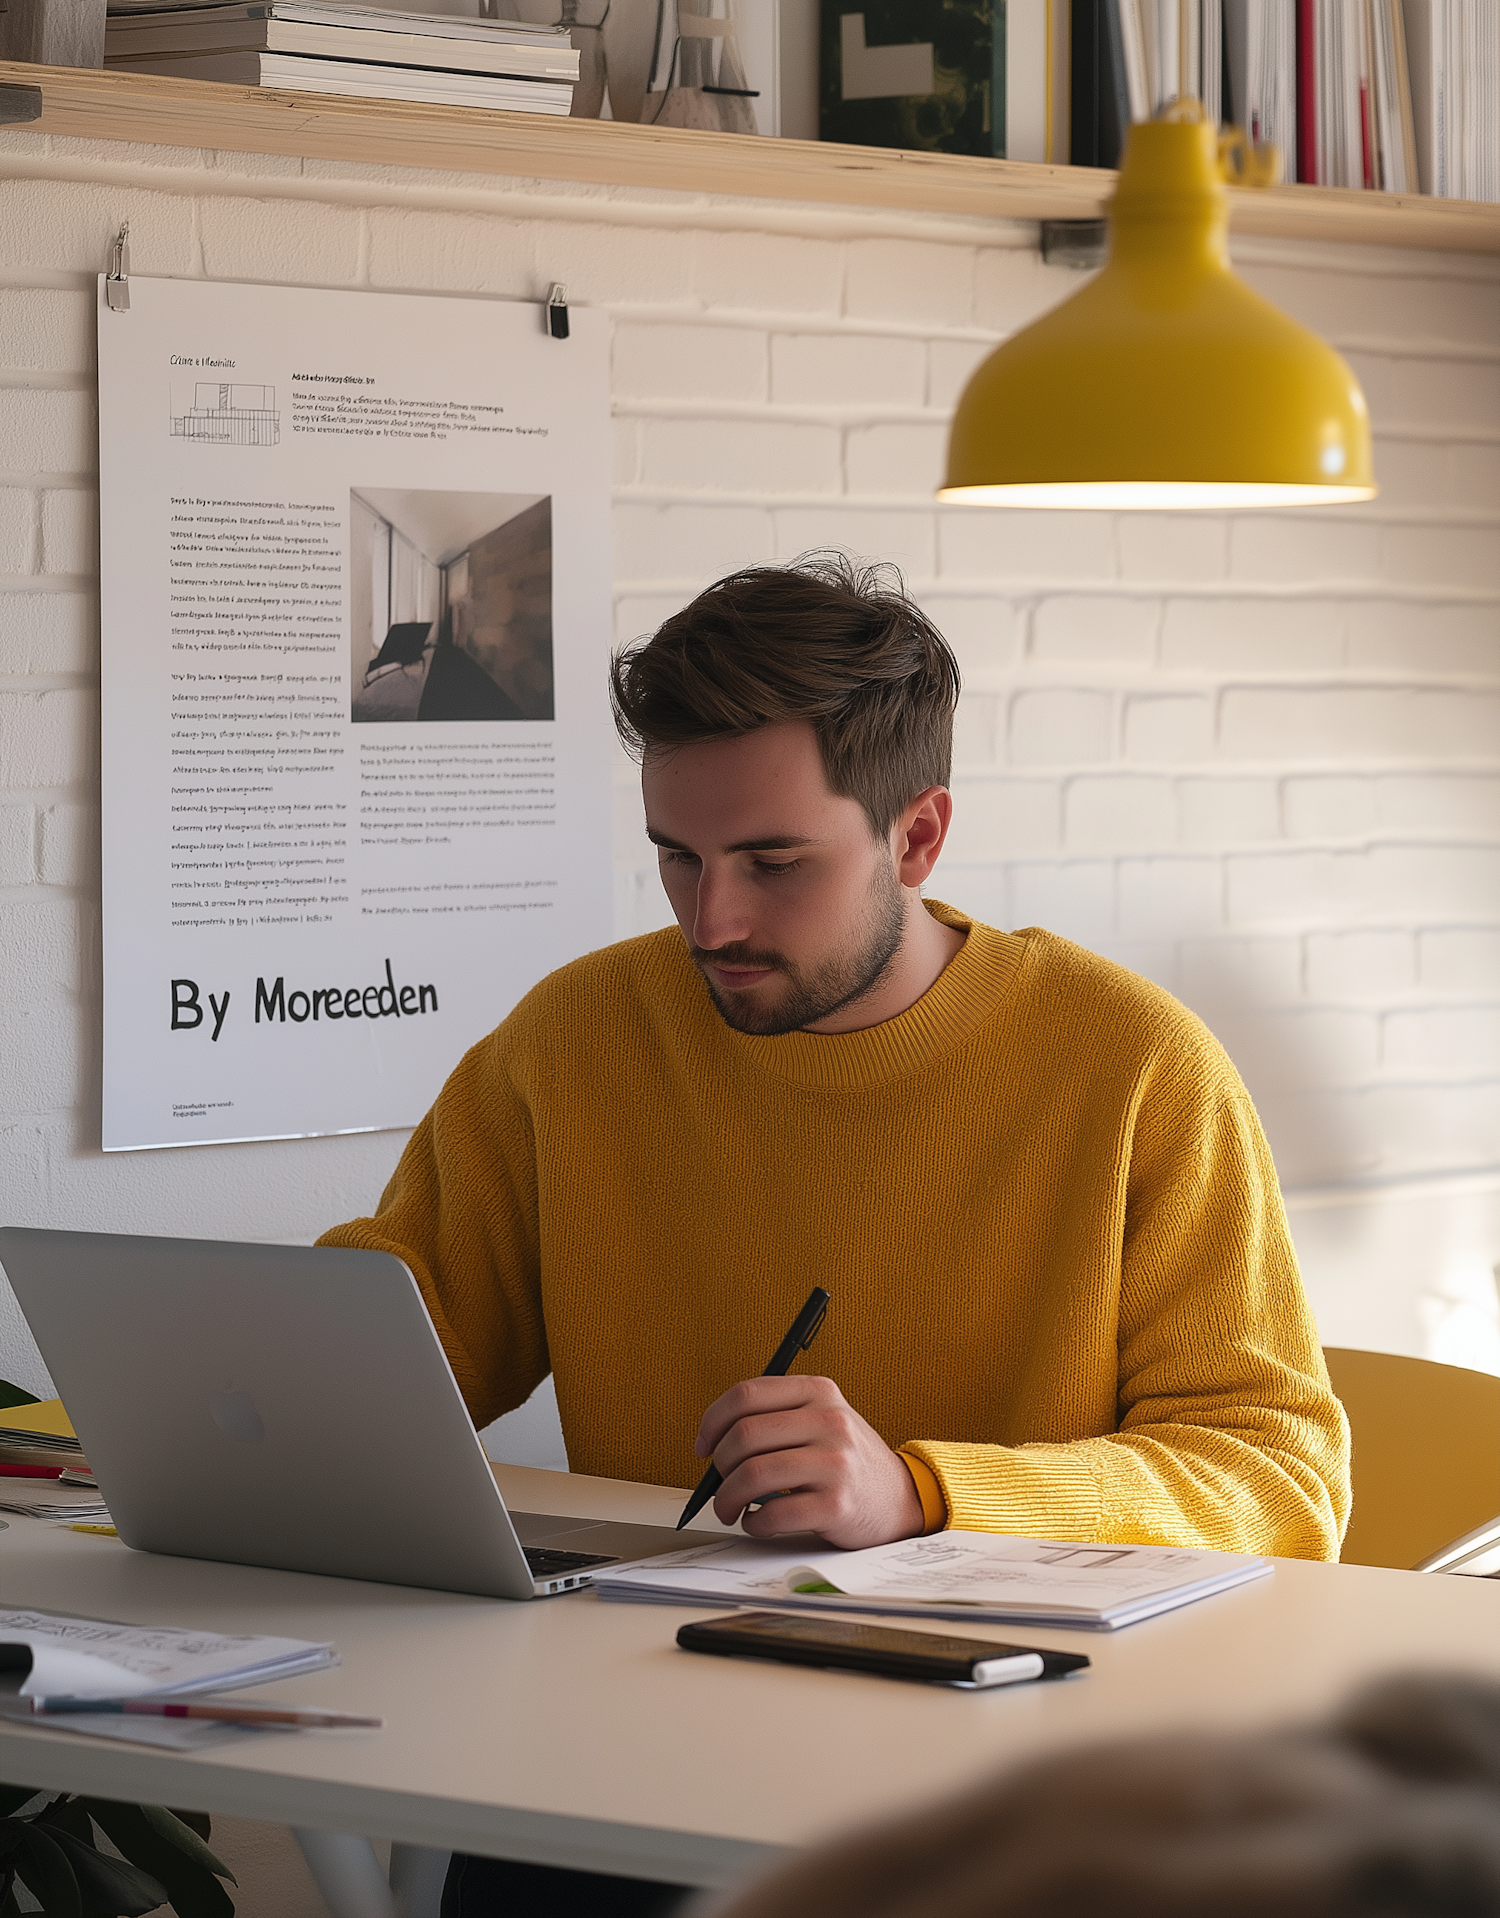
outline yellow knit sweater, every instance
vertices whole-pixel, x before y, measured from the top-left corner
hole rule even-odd
[[[747,1037],[722,1024],[675,928],[604,949],[552,974],[462,1060],[408,1146],[373,1219],[354,1220],[321,1242],[394,1251],[415,1273],[476,1423],[519,1405],[551,1370],[573,1470],[682,1487],[702,1472],[691,1447],[703,1409],[732,1382],[758,1372],[814,1283],[833,1294],[826,1324],[800,1368],[829,1375],[881,1436],[931,1468],[955,1526],[1064,1538],[1148,1541],[1333,1558],[1349,1508],[1347,1426],[1327,1382],[1261,1127],[1233,1066],[1200,1022],[1160,989],[1042,930],[1008,935],[928,903],[969,937],[931,990],[901,1017],[854,1034]]]

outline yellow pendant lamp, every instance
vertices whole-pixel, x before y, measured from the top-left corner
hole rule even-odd
[[[1197,102],[1177,102],[1156,120],[1131,127],[1110,212],[1110,262],[1087,287],[995,350],[972,377],[954,415],[943,501],[1032,508],[1130,509],[1239,508],[1358,501],[1374,496],[1368,412],[1356,376],[1335,351],[1244,285],[1230,269],[1227,246],[1228,208],[1217,136]]]

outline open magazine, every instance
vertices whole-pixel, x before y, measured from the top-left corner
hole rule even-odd
[[[851,1552],[828,1551],[817,1540],[763,1541],[735,1539],[600,1571],[594,1587],[604,1598],[698,1605],[751,1605],[793,1609],[855,1611],[1110,1630],[1270,1574],[1272,1562],[1255,1556],[1160,1546],[1039,1540],[949,1529],[934,1535]]]

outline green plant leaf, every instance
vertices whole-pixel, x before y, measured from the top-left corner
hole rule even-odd
[[[212,1824],[210,1813],[196,1812],[173,1809],[172,1815],[185,1824],[206,1842],[212,1838]]]
[[[39,1788],[0,1786],[0,1818],[8,1818],[31,1799],[37,1796]]]
[[[58,1839],[28,1823],[16,1863],[16,1877],[37,1899],[46,1918],[84,1918],[81,1894],[70,1856]]]
[[[148,1823],[165,1840],[216,1876],[237,1884],[234,1874],[216,1855],[204,1841],[206,1834],[201,1835],[176,1813],[162,1807],[143,1804],[139,1809]]]
[[[16,1820],[0,1820],[0,1867],[3,1867],[5,1859],[18,1849],[30,1827],[29,1822]]]
[[[47,1837],[63,1849],[76,1881],[81,1907],[80,1918],[140,1918],[168,1902],[168,1891],[156,1878],[128,1860],[117,1859],[64,1831],[33,1835]],[[42,1900],[47,1918],[52,1918],[51,1907]]]
[[[10,1382],[0,1379],[0,1409],[8,1409],[40,1402],[36,1397]]]
[[[234,1905],[215,1873],[228,1871],[189,1829],[162,1807],[125,1805],[109,1801],[88,1800],[89,1813],[123,1855],[159,1881],[179,1918],[232,1918]]]

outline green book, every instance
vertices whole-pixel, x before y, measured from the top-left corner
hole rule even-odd
[[[1005,154],[1005,0],[820,0],[820,137],[827,141],[991,157]]]

